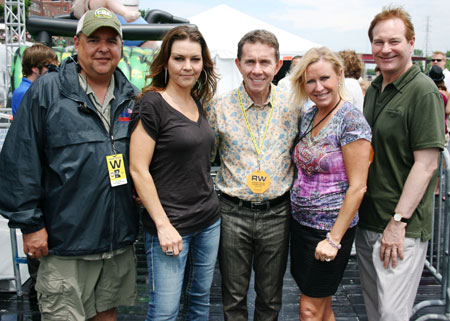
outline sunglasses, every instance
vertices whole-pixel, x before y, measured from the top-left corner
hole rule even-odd
[[[432,62],[440,62],[443,60],[441,59],[431,59]]]

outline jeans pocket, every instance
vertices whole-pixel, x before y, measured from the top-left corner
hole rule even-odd
[[[225,214],[236,211],[237,204],[223,198],[221,198],[220,201],[220,212]]]
[[[68,320],[69,315],[68,310],[68,303],[67,296],[69,295],[67,289],[68,287],[64,279],[58,279],[38,278],[36,284],[36,289],[38,293],[38,299],[40,310],[42,314],[46,319],[55,320]]]

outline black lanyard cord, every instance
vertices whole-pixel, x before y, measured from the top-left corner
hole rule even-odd
[[[315,118],[315,114],[308,126],[305,133],[297,140],[300,141],[305,137],[324,121],[333,111],[337,108],[341,101],[341,97],[338,102],[315,126],[312,126],[313,122]]]

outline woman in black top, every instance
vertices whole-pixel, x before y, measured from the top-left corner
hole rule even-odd
[[[220,233],[219,205],[210,174],[210,155],[214,142],[214,134],[203,114],[202,102],[211,99],[215,92],[217,79],[206,43],[198,29],[187,26],[180,26],[169,31],[164,38],[158,55],[150,66],[150,76],[152,83],[138,100],[132,114],[130,150],[130,171],[138,194],[146,210],[142,218],[145,231],[145,241],[149,274],[150,296],[147,320],[176,320],[181,293],[185,296],[183,303],[183,319],[209,320],[209,295],[218,248]]]

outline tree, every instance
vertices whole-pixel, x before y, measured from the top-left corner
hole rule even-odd
[[[28,17],[29,15],[29,10],[32,3],[32,0],[25,0],[25,16]],[[4,5],[1,5],[0,3],[0,20],[3,24],[5,18],[4,15]],[[13,6],[13,12],[16,12],[17,15],[17,6]]]
[[[423,51],[420,49],[414,49],[413,55],[416,56],[418,56],[422,57],[423,55]]]

